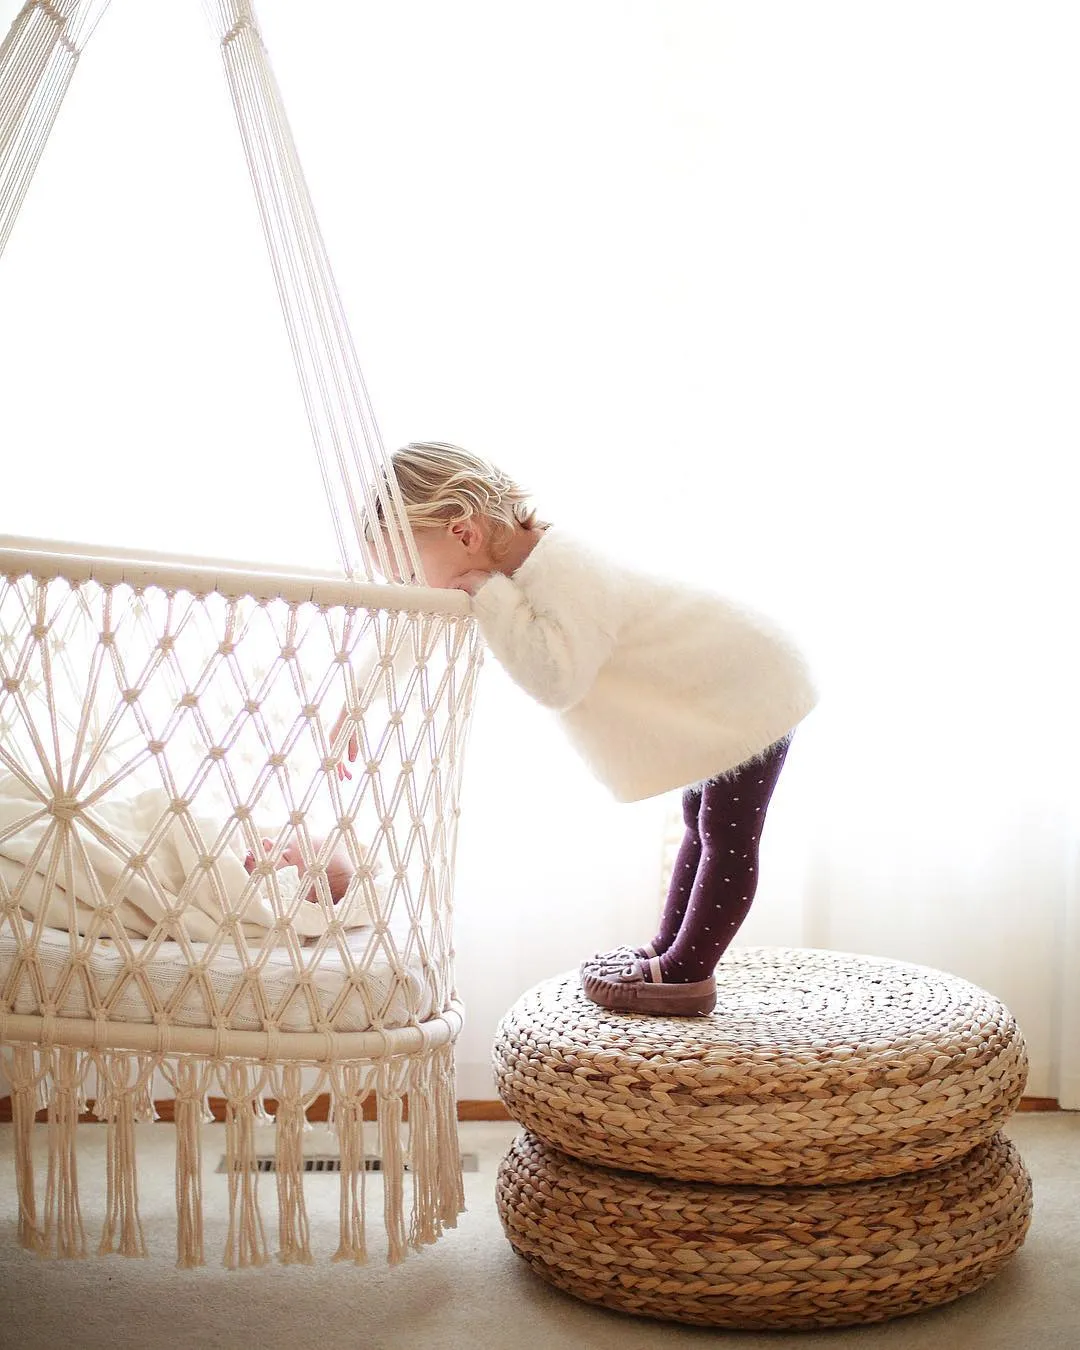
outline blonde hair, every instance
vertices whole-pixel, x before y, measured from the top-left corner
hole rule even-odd
[[[416,442],[394,451],[391,461],[409,523],[414,528],[448,525],[478,517],[492,526],[490,544],[494,556],[498,556],[517,527],[531,528],[544,526],[529,503],[528,494],[506,474],[488,461],[453,444],[434,442]],[[375,509],[380,529],[386,523],[381,492]],[[370,539],[371,522],[365,530]]]

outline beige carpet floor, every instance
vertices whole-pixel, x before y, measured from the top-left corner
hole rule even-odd
[[[305,1188],[318,1246],[315,1266],[270,1266],[229,1273],[219,1265],[225,1230],[222,1204],[208,1224],[208,1257],[214,1264],[184,1272],[173,1265],[172,1127],[162,1125],[139,1127],[141,1209],[151,1256],[144,1260],[111,1257],[81,1261],[44,1261],[15,1246],[11,1126],[0,1126],[0,1345],[6,1350],[112,1350],[158,1346],[210,1350],[252,1346],[264,1350],[324,1350],[345,1346],[368,1350],[652,1350],[722,1344],[732,1350],[754,1347],[847,1350],[1076,1350],[1080,1343],[1080,1113],[1016,1115],[1008,1127],[1035,1178],[1035,1212],[1027,1243],[1006,1269],[986,1288],[944,1307],[878,1326],[798,1334],[719,1332],[633,1318],[580,1303],[542,1283],[506,1245],[494,1206],[493,1183],[498,1160],[516,1129],[510,1124],[463,1124],[462,1149],[478,1154],[479,1170],[466,1176],[468,1210],[443,1241],[390,1270],[380,1255],[365,1268],[330,1264],[337,1222],[337,1178],[309,1173]],[[89,1237],[100,1232],[104,1128],[80,1127],[80,1171]],[[207,1194],[223,1198],[224,1177],[212,1173],[224,1149],[223,1126],[206,1128]],[[271,1176],[260,1181],[273,1194]],[[309,1145],[318,1152],[317,1131]]]

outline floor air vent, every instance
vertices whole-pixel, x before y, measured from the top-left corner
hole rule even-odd
[[[341,1171],[341,1161],[339,1156],[309,1156],[304,1158],[302,1171],[310,1173],[335,1173]],[[264,1155],[256,1158],[254,1164],[254,1170],[261,1172],[272,1172],[276,1171],[274,1155]],[[461,1165],[464,1172],[478,1172],[478,1156],[474,1153],[461,1154]],[[364,1171],[374,1173],[382,1172],[382,1160],[378,1157],[371,1156],[364,1159]],[[217,1169],[218,1174],[227,1172],[227,1162],[224,1156],[220,1159]],[[405,1164],[405,1170],[410,1171],[409,1165]]]

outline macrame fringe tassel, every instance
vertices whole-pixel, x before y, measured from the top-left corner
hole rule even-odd
[[[206,1099],[215,1075],[225,1092],[229,1222],[224,1263],[228,1269],[267,1264],[269,1256],[258,1196],[256,1126],[269,1121],[263,1099],[268,1069],[251,1063],[221,1064],[186,1055],[172,1060],[120,1052],[20,1046],[4,1047],[11,1087],[20,1245],[44,1256],[84,1257],[87,1253],[78,1189],[75,1136],[90,1062],[98,1071],[95,1114],[106,1123],[106,1217],[97,1254],[148,1255],[138,1205],[135,1124],[154,1118],[150,1087],[155,1069],[162,1069],[175,1090],[177,1265],[185,1269],[205,1264],[201,1127],[212,1119]],[[452,1044],[427,1055],[330,1066],[331,1125],[337,1136],[341,1162],[338,1246],[332,1260],[367,1263],[366,1237],[365,1102],[376,1094],[388,1264],[398,1264],[412,1250],[433,1243],[464,1209]],[[274,1074],[279,1254],[282,1263],[312,1264],[310,1224],[303,1187],[303,1138],[307,1125],[301,1066],[289,1063]],[[35,1113],[47,1107],[48,1172],[41,1220],[36,1209],[33,1145]],[[406,1170],[412,1180],[412,1206],[407,1232],[404,1208]],[[407,1156],[404,1146],[404,1097],[409,1103]]]
[[[46,1052],[51,1056],[47,1138],[49,1156],[45,1200],[43,1254],[54,1254],[63,1258],[81,1258],[86,1256],[85,1236],[79,1204],[76,1150],[76,1132],[81,1101],[81,1075],[85,1068],[85,1057],[71,1047],[53,1047]]]
[[[409,1244],[416,1249],[435,1242],[447,1226],[456,1226],[457,1216],[463,1206],[460,1153],[452,1071],[454,1062],[440,1050],[415,1061],[410,1065],[408,1094],[409,1112],[409,1162],[413,1185],[413,1205]]]
[[[212,1068],[205,1062],[183,1057],[168,1074],[176,1095],[174,1111],[176,1146],[177,1264],[181,1269],[205,1265],[202,1192],[202,1126],[213,1119],[206,1100]]]
[[[284,1263],[311,1264],[310,1231],[303,1188],[303,1137],[306,1121],[301,1085],[301,1072],[298,1065],[290,1064],[283,1067],[276,1116],[276,1155],[275,1162],[279,1219],[279,1260]]]
[[[337,1136],[341,1164],[339,1202],[339,1244],[332,1258],[334,1262],[351,1261],[358,1265],[367,1263],[364,1125],[364,1103],[370,1092],[365,1071],[356,1064],[342,1064],[330,1068],[331,1094],[330,1123]]]
[[[267,1117],[261,1101],[261,1077],[251,1065],[235,1063],[227,1067],[222,1077],[226,1093],[226,1166],[228,1178],[230,1212],[224,1264],[230,1269],[265,1264],[269,1258],[257,1193],[258,1179],[255,1127]]]
[[[459,1131],[458,1127],[455,1046],[450,1043],[438,1048],[431,1057],[431,1071],[433,1084],[436,1163],[439,1182],[438,1214],[443,1227],[456,1228],[459,1214],[465,1210],[465,1203]]]
[[[437,1211],[438,1171],[433,1107],[432,1056],[426,1055],[411,1061],[408,1071],[408,1160],[412,1180],[413,1198],[408,1244],[415,1250],[434,1241],[441,1231]]]
[[[100,1256],[116,1251],[125,1256],[146,1256],[147,1252],[138,1207],[138,1198],[135,1141],[136,1110],[145,1118],[146,1104],[138,1100],[141,1087],[146,1093],[146,1086],[136,1062],[135,1082],[131,1083],[132,1055],[105,1053],[95,1056],[99,1085],[95,1114],[106,1123],[106,1217],[98,1250]],[[118,1233],[118,1245],[113,1246]]]
[[[18,1239],[20,1246],[41,1255],[46,1251],[45,1234],[37,1222],[33,1160],[33,1134],[35,1118],[40,1102],[41,1076],[36,1066],[35,1052],[30,1045],[14,1045],[6,1068],[11,1088],[16,1180],[19,1210]]]
[[[404,1217],[404,1176],[405,1162],[402,1144],[402,1105],[404,1069],[399,1060],[387,1059],[378,1066],[377,1096],[381,1166],[384,1189],[384,1216],[388,1246],[388,1264],[399,1264],[406,1256],[406,1237]]]

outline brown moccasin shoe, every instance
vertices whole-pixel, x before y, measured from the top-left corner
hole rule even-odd
[[[711,975],[707,980],[689,983],[652,982],[645,979],[644,961],[635,960],[620,971],[606,971],[596,968],[581,973],[583,991],[590,1000],[609,1010],[668,1016],[703,1016],[712,1012],[716,1003],[715,979]]]

